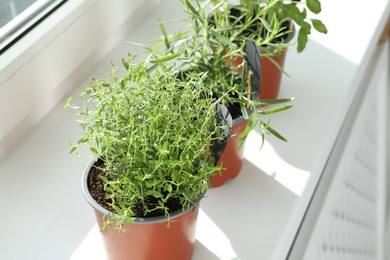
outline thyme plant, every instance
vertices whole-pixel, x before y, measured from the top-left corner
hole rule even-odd
[[[123,60],[124,70],[120,70],[113,66],[112,72],[103,80],[95,80],[79,94],[83,102],[82,108],[72,104],[72,98],[69,99],[66,105],[76,110],[80,120],[80,125],[84,131],[84,136],[73,145],[72,152],[77,150],[80,145],[87,144],[96,159],[101,159],[104,163],[102,179],[107,196],[108,204],[115,214],[108,221],[106,227],[115,220],[120,225],[125,221],[132,224],[134,217],[146,217],[160,214],[168,217],[171,212],[169,205],[178,203],[184,211],[199,199],[209,186],[209,178],[220,168],[211,153],[214,144],[226,138],[226,126],[216,123],[216,106],[219,101],[210,95],[205,81],[206,73],[191,73],[185,81],[172,76],[171,66],[154,67],[152,74],[145,64],[137,66],[131,65],[134,57],[130,55],[128,59]]]

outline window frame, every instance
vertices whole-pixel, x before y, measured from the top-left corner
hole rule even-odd
[[[67,97],[74,88],[78,87],[87,76],[111,50],[124,41],[130,30],[141,20],[143,16],[161,0],[144,1],[140,0],[68,0],[64,4],[0,56],[0,158],[4,155],[49,112],[56,105]]]
[[[38,0],[2,27],[0,29],[0,55],[3,53],[24,36],[28,33],[35,27],[59,8],[68,0],[52,0],[40,1]]]

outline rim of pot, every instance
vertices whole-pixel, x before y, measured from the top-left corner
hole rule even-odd
[[[246,120],[243,115],[242,115],[234,119],[233,120],[233,125],[239,124],[240,123],[244,120]],[[248,116],[250,116],[253,112],[253,110],[248,110]]]
[[[288,34],[286,39],[285,40],[286,43],[289,43],[295,35],[296,31],[295,26],[292,20],[290,18],[289,23],[289,24],[291,32]]]
[[[110,211],[106,209],[96,202],[91,195],[88,188],[88,178],[89,172],[91,168],[96,161],[96,159],[92,159],[85,167],[82,176],[82,190],[84,197],[91,206],[96,210],[102,214],[111,218],[117,214]],[[200,200],[204,197],[205,193],[203,193],[200,198],[193,202],[191,207],[184,211],[182,210],[178,210],[172,213],[170,213],[170,217],[162,216],[143,218],[138,218],[132,217],[134,223],[139,224],[147,224],[163,222],[168,221],[186,213],[194,208],[198,203],[199,205]]]

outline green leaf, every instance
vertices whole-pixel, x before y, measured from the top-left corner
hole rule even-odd
[[[307,15],[307,13],[306,9],[303,9],[302,13],[301,13],[304,19],[306,19]]]
[[[70,151],[70,153],[74,153],[76,151],[77,147],[77,145],[72,145],[72,147]]]
[[[217,38],[218,42],[222,44],[224,46],[228,46],[232,43],[229,39],[218,33],[213,30],[211,30],[209,31],[211,35]]]
[[[280,112],[291,108],[293,106],[291,105],[287,105],[283,106],[279,106],[275,108],[268,109],[263,111],[258,111],[260,114],[267,115]]]
[[[266,127],[267,131],[279,139],[283,141],[287,141],[287,139],[274,129],[268,125]]]
[[[142,180],[144,181],[153,177],[153,174],[145,174]]]
[[[68,98],[66,103],[64,107],[64,108],[71,107],[70,103],[72,102],[73,97],[72,96]]]
[[[253,112],[249,119],[248,123],[245,129],[241,135],[240,141],[239,142],[238,147],[241,147],[244,143],[250,132],[254,129],[255,129],[256,125],[257,115],[256,117],[256,112]]]
[[[94,147],[90,147],[90,151],[94,154],[97,155],[98,153],[98,152]]]
[[[147,61],[144,61],[142,62],[135,67],[132,71],[133,74],[138,72],[140,70],[146,67]]]
[[[155,198],[162,198],[165,196],[161,195],[163,194],[159,192],[154,190],[147,190],[145,193],[146,196],[150,196],[149,195],[154,197]]]
[[[261,17],[259,18],[261,22],[264,26],[268,32],[272,32],[272,30],[269,24],[264,18]]]
[[[288,16],[295,21],[298,25],[302,26],[302,23],[303,25],[306,14],[303,12],[301,13],[298,7],[294,4],[290,4],[286,5]]]
[[[325,34],[327,33],[327,29],[325,25],[319,20],[315,19],[311,19],[313,26],[317,31]]]
[[[127,60],[123,58],[122,57],[122,62],[123,66],[127,69],[125,70],[129,70],[130,65],[128,61],[129,60]]]
[[[305,22],[301,27],[298,34],[298,44],[297,48],[298,52],[302,52],[305,48],[308,41],[308,35],[310,34],[311,28],[310,24],[309,24]]]
[[[185,6],[186,7],[192,11],[188,14],[190,14],[196,18],[201,21],[203,20],[199,13],[196,9],[190,2],[191,1],[185,0],[183,2]]]
[[[282,98],[280,99],[266,99],[255,101],[255,102],[257,106],[262,105],[278,104],[283,103],[289,102],[294,100],[296,98]]]
[[[152,52],[153,51],[152,48],[149,47],[144,44],[139,43],[130,41],[127,42],[127,43],[142,47],[143,48],[145,48],[148,52]]]
[[[150,61],[151,63],[156,64],[162,63],[176,58],[180,56],[182,54],[178,53],[176,54],[169,55],[159,58],[155,59]]]
[[[298,43],[297,50],[299,53],[303,51],[305,48],[308,41],[308,35],[304,33],[303,33],[300,31],[298,35]]]
[[[177,171],[173,171],[172,174],[172,181],[174,182],[179,179],[180,179],[180,175]]]
[[[241,105],[241,111],[244,118],[247,119],[249,117],[248,112],[245,106],[243,105]]]
[[[160,18],[159,20],[158,18],[159,27],[160,25],[160,30],[162,33],[164,37],[164,42],[167,49],[171,48],[170,47],[170,44],[168,38],[168,36],[163,23]]]
[[[105,176],[101,175],[100,174],[100,178],[104,183],[108,183],[108,180]]]
[[[308,0],[306,1],[307,5],[307,8],[308,6],[309,10],[316,14],[320,13],[321,11],[321,4],[319,0]]]

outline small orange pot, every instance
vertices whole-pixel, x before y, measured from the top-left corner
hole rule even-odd
[[[172,213],[170,218],[169,227],[167,227],[168,221],[165,217],[143,218],[134,218],[135,224],[124,223],[123,227],[126,232],[119,232],[113,228],[106,228],[101,233],[102,238],[106,253],[107,259],[118,260],[150,260],[154,259],[165,260],[179,259],[190,260],[195,246],[195,238],[196,226],[199,208],[199,201],[195,202],[192,208],[184,212],[180,211]],[[103,225],[103,218],[112,214],[97,203],[92,197],[89,192],[87,184],[87,177],[92,164],[84,170],[82,187],[84,195],[88,202],[94,209],[99,228],[101,229]]]
[[[214,188],[215,187],[221,186],[228,180],[237,177],[241,169],[243,162],[243,156],[245,143],[239,148],[238,146],[241,134],[245,129],[249,121],[240,117],[237,122],[233,122],[232,132],[225,149],[221,157],[218,162],[218,165],[222,165],[224,169],[219,172],[215,172],[215,174],[211,177],[210,181]]]
[[[260,99],[276,99],[278,95],[280,87],[281,80],[283,72],[272,62],[268,58],[265,57],[261,58],[261,72],[262,78],[260,94]],[[271,58],[283,69],[286,57],[287,49],[282,51],[280,56],[275,56]],[[237,57],[230,63],[234,66],[240,65],[243,61],[242,57]],[[237,72],[242,73],[242,68],[239,68]]]
[[[281,70],[271,61],[265,57],[261,58],[262,85],[262,88],[260,94],[260,99],[274,99],[278,98],[283,71],[284,66],[288,49],[286,48],[281,51],[280,55],[271,57],[278,65],[282,70]],[[287,43],[291,41],[295,34],[295,29],[294,24],[290,21],[288,25],[291,31],[283,42]]]
[[[280,55],[276,56],[272,56],[272,58],[278,65],[282,70],[281,70],[271,61],[268,58],[264,57],[260,58],[261,64],[261,75],[262,79],[259,99],[261,100],[270,99],[274,99],[278,98],[283,71],[284,66],[288,49],[286,48],[281,51]],[[285,44],[286,43],[290,42],[294,36],[295,32],[295,28],[293,23],[290,23],[289,25],[292,31],[285,40]],[[230,63],[234,66],[240,65],[243,61],[243,57],[237,57]],[[239,68],[237,72],[242,73],[242,68]]]
[[[280,88],[281,80],[283,72],[273,63],[267,58],[263,57],[261,60],[262,82],[262,86],[260,94],[260,99],[277,99]],[[272,57],[275,62],[283,69],[286,57],[287,49],[284,49],[280,56],[276,56]]]

